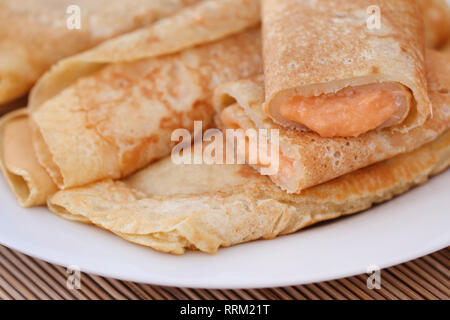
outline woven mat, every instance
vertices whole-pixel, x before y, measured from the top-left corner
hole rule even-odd
[[[369,290],[366,284],[368,275],[363,275],[342,279],[306,285],[277,288],[234,290],[205,290],[155,286],[116,280],[83,273],[81,279],[82,285],[80,290],[70,290],[66,288],[67,276],[65,268],[38,260],[4,247],[0,245],[0,299],[154,299],[158,300],[167,299],[229,299],[234,300],[247,299],[251,300],[284,299],[415,299],[450,299],[449,267],[450,249],[448,248],[416,260],[381,271],[381,289]]]

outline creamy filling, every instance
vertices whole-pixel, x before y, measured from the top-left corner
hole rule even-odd
[[[408,113],[412,104],[412,93],[404,86],[397,83],[379,83],[345,88],[335,93],[309,97],[295,96],[280,105],[279,112],[282,117],[306,127],[324,137],[337,137],[358,136],[371,130],[395,125],[401,123]]]

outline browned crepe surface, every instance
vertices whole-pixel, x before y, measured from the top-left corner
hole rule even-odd
[[[426,37],[427,47],[432,48],[439,48],[443,46],[446,42],[450,40],[450,7],[448,1],[444,0],[418,0],[424,18],[425,26],[425,33]]]
[[[178,54],[126,63],[111,64],[98,72],[81,78],[32,112],[32,119],[35,126],[33,141],[40,162],[48,171],[57,184],[63,188],[77,186],[104,178],[118,178],[123,177],[157,159],[169,155],[171,148],[170,138],[173,130],[180,128],[192,129],[194,120],[202,120],[205,127],[210,125],[214,113],[211,103],[213,88],[222,83],[262,72],[260,53],[260,31],[256,28],[235,36],[210,44],[186,50]]]
[[[72,96],[74,105],[70,106],[62,99],[63,114],[56,112],[53,116],[61,131],[71,138],[76,147],[63,160],[81,156],[86,159],[85,165],[104,161],[105,168],[90,168],[94,171],[112,168],[107,163],[116,163],[116,154],[120,153],[125,165],[140,166],[147,156],[150,161],[168,152],[170,148],[170,126],[191,126],[192,119],[205,120],[205,126],[211,122],[211,112],[203,100],[205,84],[221,80],[213,75],[221,58],[246,56],[260,44],[260,36],[241,36],[242,46],[235,40],[210,47],[215,49],[208,53],[202,49],[203,55],[197,54],[199,50],[189,50],[175,57],[163,58],[147,63],[142,61],[181,51],[199,45],[216,41],[255,25],[259,23],[259,0],[209,0],[185,9],[174,15],[149,26],[105,42],[93,49],[63,60],[52,68],[37,84],[30,98],[29,111],[38,110],[45,102],[60,94],[66,87],[75,86],[80,89],[79,96]],[[13,189],[28,189],[29,193],[16,193],[22,206],[43,205],[47,196],[54,192],[53,188],[35,189],[48,183],[49,177],[38,172],[45,169],[35,163],[37,157],[25,157],[19,161],[9,162],[9,167],[14,169],[16,178],[12,179],[7,168],[5,174]],[[253,66],[261,70],[261,60],[259,50],[255,61],[243,59],[227,71],[224,63],[220,75],[226,73],[226,78],[236,71],[247,76]],[[19,133],[16,137],[10,129],[11,134],[0,136],[10,146],[18,145],[14,150],[25,150],[29,155],[33,152],[28,144],[24,144]],[[77,127],[81,133],[78,141],[73,130],[82,118],[88,127]],[[15,113],[4,117],[4,124],[15,121]],[[77,110],[78,107],[90,114],[85,120]],[[142,85],[133,91],[131,81],[140,81]],[[82,153],[91,146],[95,152],[88,154]],[[118,123],[129,119],[128,127]],[[76,104],[81,101],[92,106],[80,106]],[[247,51],[245,42],[254,42]],[[84,167],[80,163],[80,173],[83,177]],[[103,136],[96,140],[97,129]],[[77,144],[83,139],[89,146]],[[24,111],[20,119],[28,119]],[[39,193],[41,197],[27,197]],[[122,150],[114,148],[117,142]],[[53,164],[51,154],[48,163]],[[57,101],[53,106],[59,110]],[[167,105],[175,108],[165,110]],[[142,66],[146,66],[145,70],[138,70]],[[136,125],[129,124],[137,119]],[[128,174],[127,168],[121,174]],[[99,159],[103,151],[104,159]],[[66,125],[65,117],[70,118]],[[118,113],[114,115],[115,105]],[[57,173],[59,168],[52,167]],[[206,67],[212,62],[212,68]],[[142,78],[147,73],[148,79]],[[12,155],[12,160],[19,160]],[[145,99],[147,103],[140,105]],[[160,129],[159,120],[163,124]],[[82,84],[76,84],[79,79]]]
[[[54,63],[62,58],[92,47],[105,40],[149,24],[165,16],[172,14],[184,7],[196,3],[200,0],[150,0],[131,0],[127,1],[107,0],[2,0],[0,4],[0,105],[16,98],[26,93],[40,76]],[[70,30],[67,26],[67,21],[72,15],[67,13],[67,8],[72,5],[77,5],[80,9],[80,15],[81,29]]]

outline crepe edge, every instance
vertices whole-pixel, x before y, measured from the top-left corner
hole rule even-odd
[[[40,168],[41,172],[30,173],[26,168],[21,168],[21,166],[12,167],[8,165],[5,156],[5,129],[9,122],[22,117],[28,117],[27,109],[23,108],[9,113],[2,117],[0,121],[0,166],[4,176],[7,181],[9,186],[16,197],[20,206],[25,207],[29,207],[45,205],[49,195],[56,192],[57,188],[45,171],[38,163],[36,158],[33,158],[28,155],[26,160]]]

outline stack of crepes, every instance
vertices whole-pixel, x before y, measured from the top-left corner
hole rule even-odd
[[[51,211],[65,218],[95,225],[112,232],[127,240],[165,252],[180,254],[189,248],[215,254],[218,248],[258,239],[267,239],[290,233],[318,222],[361,211],[404,192],[447,168],[450,162],[450,52],[443,49],[448,38],[448,9],[444,1],[382,0],[315,0],[207,0],[203,1],[155,1],[167,17],[135,31],[106,41],[94,48],[61,60],[42,76],[31,91],[27,107],[5,115],[0,122],[0,159],[3,172],[20,205],[27,207],[46,204]],[[264,165],[176,164],[169,158],[173,145],[171,135],[175,129],[183,128],[192,131],[196,120],[201,120],[204,128],[278,129],[279,135],[279,171],[268,176],[261,175]],[[367,20],[373,5],[381,12],[379,26],[369,27]]]

